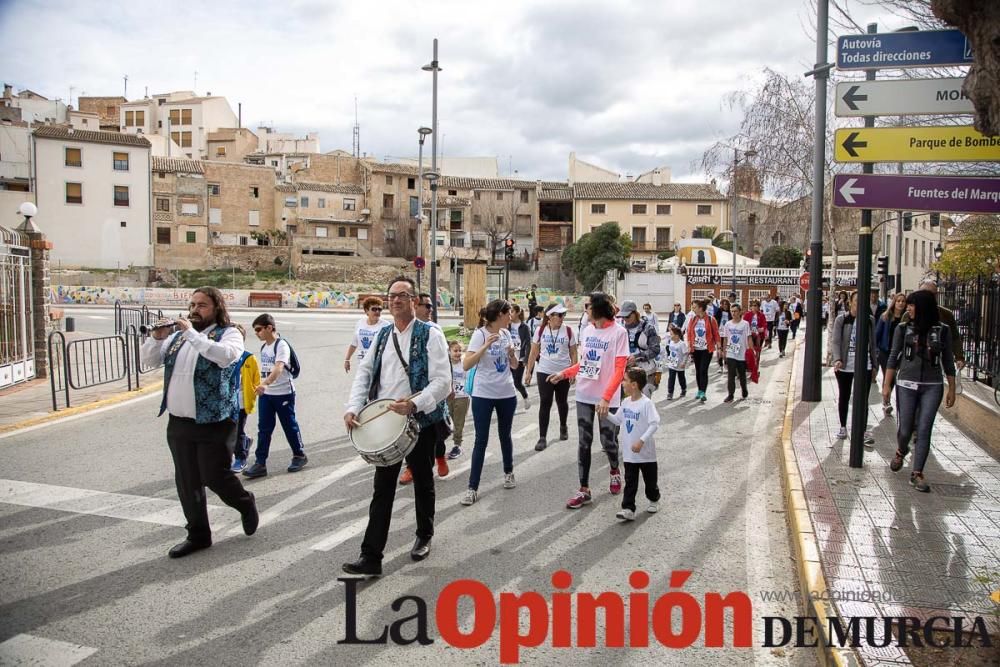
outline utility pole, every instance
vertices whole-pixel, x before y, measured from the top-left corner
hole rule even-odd
[[[123,76],[124,82],[124,90],[123,95],[126,99],[127,101],[127,86],[128,76],[127,74]]]
[[[423,66],[422,70],[432,72],[432,147],[431,170],[435,177],[431,179],[431,238],[430,291],[432,302],[432,320],[437,323],[438,317],[438,309],[437,304],[438,296],[436,254],[437,238],[437,191],[440,174],[437,163],[437,141],[438,135],[437,108],[437,89],[438,73],[441,69],[438,62],[438,41],[436,37],[433,41],[433,58],[430,64]]]
[[[805,75],[815,77],[815,118],[813,174],[813,196],[810,235],[809,289],[807,293],[807,315],[806,344],[802,383],[802,400],[806,402],[819,402],[822,398],[821,380],[822,346],[821,312],[823,244],[822,227],[824,206],[827,102],[827,81],[832,64],[827,62],[829,0],[817,0],[816,62],[813,70]],[[831,281],[835,281],[836,267],[833,268]]]

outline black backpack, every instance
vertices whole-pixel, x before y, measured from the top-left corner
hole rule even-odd
[[[282,337],[278,340],[285,342],[289,349],[290,354],[289,363],[285,366],[293,379],[298,378],[301,370],[300,363],[294,349],[286,338]],[[266,342],[261,348],[261,353],[266,346]]]

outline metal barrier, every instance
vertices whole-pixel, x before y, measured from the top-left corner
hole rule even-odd
[[[1000,386],[1000,273],[967,281],[943,280],[939,290],[939,303],[953,312],[961,335],[966,359],[966,368],[974,381],[986,383],[994,387]]]
[[[130,344],[125,335],[118,335],[76,339],[68,342],[62,332],[54,331],[48,337],[48,350],[51,363],[50,383],[54,411],[59,410],[57,397],[60,392],[64,395],[65,407],[70,407],[70,390],[81,390],[126,379],[128,391],[133,390],[132,365],[129,355]]]
[[[143,325],[148,325],[153,323],[164,317],[162,310],[151,311],[145,304],[140,307],[131,307],[122,305],[120,301],[116,300],[114,307],[115,311],[115,334],[120,335],[125,333],[130,325],[137,330]]]
[[[140,348],[146,337],[139,334],[135,325],[129,324],[124,334],[129,350],[129,358],[133,363],[135,386],[137,390],[140,385],[140,375],[157,370],[163,366],[162,361],[156,365],[150,366],[145,365],[142,361]]]

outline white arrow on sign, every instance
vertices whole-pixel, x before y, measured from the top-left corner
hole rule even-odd
[[[857,182],[857,178],[851,178],[846,180],[839,192],[847,202],[851,204],[855,203],[854,195],[865,195],[865,188],[861,187],[857,188],[853,187]]]
[[[835,112],[838,117],[896,115],[952,114],[971,114],[975,111],[972,103],[962,90],[963,78],[949,78],[845,82],[837,84]]]

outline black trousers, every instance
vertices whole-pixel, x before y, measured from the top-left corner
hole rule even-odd
[[[779,353],[784,354],[786,349],[789,331],[790,330],[784,329],[778,329],[777,333],[779,344]]]
[[[192,419],[182,418],[170,415],[167,428],[167,440],[173,459],[177,491],[187,523],[188,540],[202,544],[211,544],[211,532],[207,510],[206,485],[227,505],[237,510],[242,514],[250,511],[254,503],[252,496],[244,488],[239,479],[231,470],[231,458],[236,439],[237,424],[230,420],[207,424],[198,424]]]
[[[541,438],[546,438],[550,419],[551,407],[554,399],[557,406],[561,430],[567,430],[567,421],[569,408],[568,399],[570,384],[568,379],[555,384],[547,382],[549,374],[537,372],[536,377],[540,400],[539,411],[539,429]]]
[[[657,462],[646,462],[636,463],[624,462],[624,469],[625,487],[623,492],[622,509],[635,511],[636,507],[635,501],[637,494],[639,477],[641,472],[646,498],[651,502],[658,502],[661,496],[657,481]]]
[[[438,437],[438,426],[432,425],[421,429],[416,445],[405,460],[412,471],[417,528],[416,533],[418,538],[430,539],[434,533],[435,493],[433,470],[435,447]],[[381,563],[389,534],[392,510],[402,462],[389,466],[376,466],[373,484],[373,494],[369,509],[369,520],[362,543],[361,555],[367,559]]]
[[[695,367],[696,375],[696,382],[699,391],[704,392],[707,390],[708,382],[708,370],[711,363],[712,353],[707,350],[694,350],[692,356]]]
[[[726,360],[728,371],[727,386],[728,392],[728,396],[733,397],[736,385],[736,378],[738,374],[741,389],[744,396],[748,393],[747,386],[747,365],[745,360],[739,360],[728,358]]]
[[[523,378],[525,366],[523,361],[521,362],[516,369],[511,370],[514,381],[515,388],[522,398],[528,399],[528,393],[526,388],[523,383]]]

